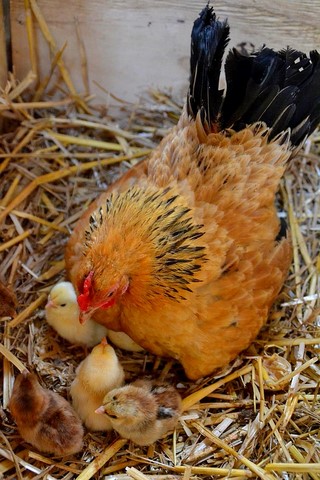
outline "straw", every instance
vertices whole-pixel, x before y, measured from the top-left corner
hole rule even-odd
[[[265,479],[320,478],[318,445],[320,396],[320,368],[318,360],[320,350],[319,257],[320,205],[319,163],[320,139],[319,131],[310,139],[301,154],[290,162],[277,198],[278,209],[289,225],[293,243],[293,265],[265,326],[256,340],[229,365],[207,377],[194,382],[187,379],[177,361],[153,356],[147,352],[133,353],[115,349],[129,382],[146,375],[174,384],[183,397],[183,412],[174,430],[150,446],[141,447],[123,439],[116,439],[116,432],[85,432],[83,451],[71,457],[54,458],[22,442],[7,406],[9,401],[16,368],[19,372],[32,365],[47,388],[70,400],[70,385],[80,362],[84,359],[84,349],[62,339],[46,322],[44,308],[48,293],[54,284],[67,278],[64,257],[66,244],[79,219],[94,200],[138,161],[144,160],[176,123],[182,109],[182,101],[157,90],[134,104],[118,100],[110,93],[110,111],[89,98],[87,64],[91,63],[90,52],[86,50],[87,42],[80,25],[76,26],[82,72],[68,71],[64,55],[68,46],[65,39],[56,39],[36,0],[25,0],[26,26],[29,45],[31,71],[20,81],[10,73],[5,89],[0,95],[0,112],[3,122],[0,150],[0,221],[1,225],[0,262],[0,280],[6,291],[15,293],[19,303],[10,311],[10,298],[0,298],[14,317],[0,317],[1,389],[1,414],[2,426],[0,472],[7,478],[89,479],[93,478],[120,479],[189,480],[213,478],[260,478]],[[51,52],[48,70],[42,75],[38,62],[38,42],[42,35]],[[273,356],[291,366],[285,372],[271,372],[280,366],[270,361]],[[77,93],[73,81],[76,75],[82,75],[85,94]]]
[[[92,478],[105,464],[111,458],[128,442],[123,439],[119,439],[105,449],[105,451],[98,456],[83,470],[79,476],[77,476],[77,480],[88,480]]]

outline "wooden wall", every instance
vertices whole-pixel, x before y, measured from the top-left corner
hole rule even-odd
[[[190,31],[194,20],[207,0],[129,0],[125,1],[119,0],[36,0],[60,48],[67,41],[64,57],[71,72],[72,78],[79,91],[84,91],[81,71],[77,25],[86,50],[91,91],[97,93],[100,98],[104,96],[97,83],[123,99],[134,100],[150,87],[172,87],[175,93],[180,94],[184,93],[188,76]],[[320,0],[239,0],[215,0],[214,6],[220,17],[228,16],[231,25],[232,45],[242,41],[251,41],[257,46],[265,43],[278,49],[289,44],[296,48],[304,49],[320,48]],[[11,0],[11,33],[13,64],[19,78],[23,77],[30,68],[24,5],[24,0]],[[42,73],[49,71],[50,57],[47,45],[39,32],[38,37],[38,58]]]
[[[8,22],[7,12],[5,12],[3,7],[3,3],[0,3],[0,56],[1,60],[0,67],[0,86],[4,86],[6,82],[7,78],[7,51],[6,30],[6,22]]]

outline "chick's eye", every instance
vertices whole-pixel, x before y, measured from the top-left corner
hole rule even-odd
[[[60,307],[65,307],[66,305],[66,303],[62,303],[64,304],[60,304]]]

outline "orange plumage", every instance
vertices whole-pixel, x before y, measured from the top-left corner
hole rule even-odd
[[[91,315],[111,329],[124,331],[140,345],[158,355],[173,357],[181,362],[189,378],[195,379],[208,374],[227,363],[250,344],[266,321],[269,311],[285,280],[291,261],[291,245],[287,234],[278,239],[279,223],[274,203],[276,191],[293,148],[299,146],[315,127],[320,117],[320,64],[318,52],[311,52],[310,57],[290,49],[278,52],[265,48],[251,55],[245,56],[234,50],[229,53],[225,65],[227,89],[224,99],[218,85],[222,58],[228,39],[229,28],[226,22],[217,21],[211,7],[206,6],[193,26],[191,50],[191,77],[187,104],[176,127],[166,136],[150,157],[133,168],[99,197],[83,215],[72,234],[66,250],[66,263],[69,276],[77,291],[83,320]]]

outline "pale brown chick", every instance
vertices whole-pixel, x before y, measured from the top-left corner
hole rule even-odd
[[[84,213],[70,239],[65,254],[67,271],[77,290],[82,320],[91,317],[111,329],[125,332],[138,344],[157,355],[171,357],[181,362],[188,377],[194,379],[210,374],[233,359],[252,342],[268,318],[269,312],[287,276],[292,254],[289,233],[281,230],[275,206],[275,196],[289,159],[318,124],[320,117],[320,54],[314,50],[310,55],[288,48],[277,52],[265,47],[249,55],[231,49],[225,61],[226,92],[219,90],[220,69],[229,34],[228,22],[217,20],[212,8],[207,5],[193,25],[191,40],[191,73],[187,103],[177,124],[148,158],[134,167],[104,192]]]
[[[20,434],[22,438],[40,451],[60,456],[64,456],[74,454],[80,451],[83,446],[83,428],[80,420],[76,413],[68,402],[62,397],[56,393],[42,387],[39,383],[35,374],[25,371],[18,375],[15,381],[11,398],[9,404],[9,408],[16,423]]]
[[[81,362],[76,371],[76,376],[71,385],[70,391],[73,405],[85,425],[89,430],[96,431],[104,431],[112,429],[111,423],[107,417],[102,417],[94,412],[101,404],[103,399],[107,392],[124,384],[124,371],[112,346],[107,343],[106,339],[103,339],[99,345],[95,346],[89,355]]]
[[[103,403],[96,411],[97,413],[104,414],[110,421],[114,429],[123,437],[131,440],[138,445],[144,446],[152,444],[164,436],[170,431],[174,429],[181,413],[181,397],[174,387],[166,383],[153,382],[142,379],[125,386],[111,391],[103,398]]]

